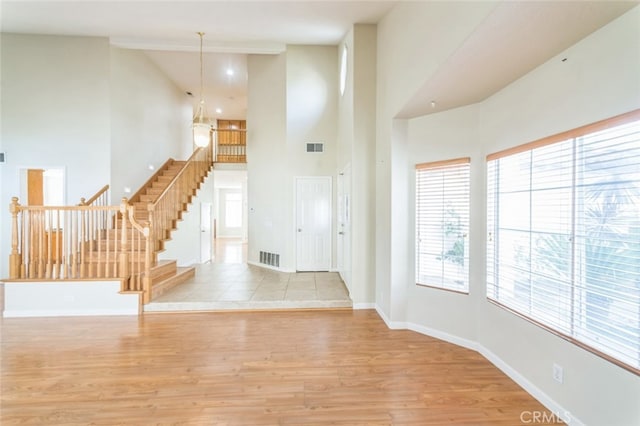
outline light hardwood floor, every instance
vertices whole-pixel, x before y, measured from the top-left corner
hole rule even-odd
[[[212,313],[148,314],[141,317],[96,317],[13,319],[0,319],[2,340],[0,425],[21,424],[56,425],[146,425],[150,424],[213,425],[461,425],[519,425],[521,413],[545,410],[542,406],[479,354],[411,331],[389,330],[375,311],[332,310],[328,311],[236,312]]]

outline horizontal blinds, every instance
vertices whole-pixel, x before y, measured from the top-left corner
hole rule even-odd
[[[490,160],[487,164],[488,199],[487,291],[488,297],[552,329],[562,333],[637,370],[640,366],[640,121],[634,121],[588,134]]]
[[[416,173],[416,282],[420,284],[459,291],[468,292],[468,267],[469,263],[468,252],[469,202],[470,167],[469,158],[417,165]]]

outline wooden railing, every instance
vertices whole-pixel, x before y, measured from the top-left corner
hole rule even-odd
[[[23,206],[19,204],[18,197],[14,197],[10,206],[12,221],[11,249],[9,271],[9,279],[57,280],[84,279],[121,279],[123,291],[142,291],[144,286],[143,281],[148,259],[148,245],[145,235],[150,233],[133,220],[133,208],[125,198],[119,206],[86,205],[74,206]],[[116,219],[119,212],[124,219]]]
[[[105,185],[95,194],[86,201],[84,197],[80,199],[79,206],[105,206],[109,205],[109,195],[108,191],[109,189],[109,185]]]
[[[150,232],[154,250],[160,250],[164,241],[170,237],[171,230],[175,229],[177,221],[185,210],[212,165],[212,146],[198,148],[161,194],[157,197],[155,202],[148,204]]]
[[[125,197],[119,206],[108,206],[108,184],[88,200],[82,199],[79,206],[22,206],[17,197],[12,198],[10,209],[12,218],[11,249],[9,267],[9,278],[13,280],[25,280],[119,279],[122,283],[121,291],[138,291],[143,293],[143,303],[149,303],[151,295],[151,270],[156,263],[156,252],[160,250],[202,182],[213,164],[213,146],[198,148],[156,200],[148,205],[148,220],[135,220],[135,208]]]
[[[216,129],[216,162],[223,163],[246,163],[246,129]]]

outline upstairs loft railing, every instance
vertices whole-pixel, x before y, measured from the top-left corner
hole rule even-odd
[[[237,129],[222,129],[218,128],[215,133],[216,135],[216,162],[221,163],[246,163],[246,129],[239,128]]]

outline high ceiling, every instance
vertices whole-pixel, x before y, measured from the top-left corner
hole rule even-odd
[[[275,53],[283,51],[286,44],[338,44],[354,23],[376,23],[395,6],[398,1],[206,1],[117,1],[60,1],[0,0],[1,32],[109,37],[114,46],[143,50],[184,92],[192,92],[194,105],[199,99],[199,39],[196,32],[204,31],[205,98],[210,115],[215,116],[215,108],[222,108],[222,118],[245,118],[247,81],[246,58],[247,53]],[[402,112],[401,116],[409,117],[432,112],[430,101],[437,98],[439,110],[479,101],[490,95],[636,5],[638,1],[627,2],[605,1],[596,2],[576,1],[559,2],[521,1],[495,1],[496,6],[492,12],[438,70],[433,76],[425,76],[425,84]],[[233,75],[227,75],[227,69],[233,69]]]

